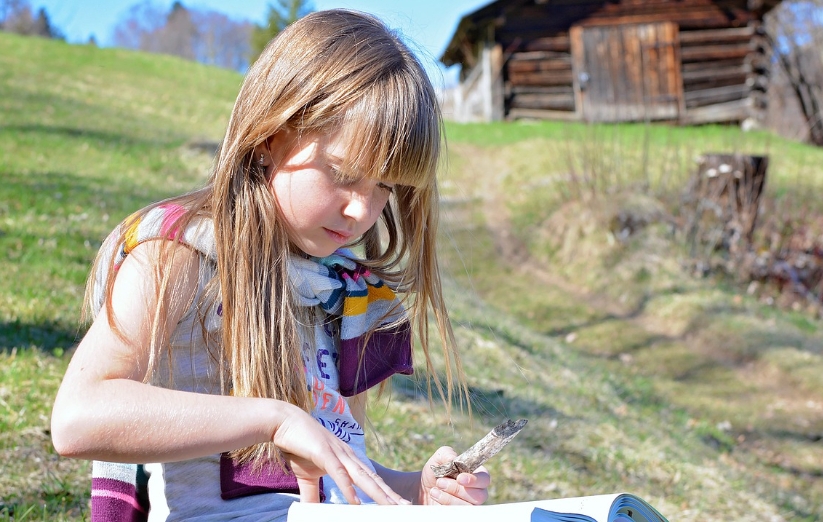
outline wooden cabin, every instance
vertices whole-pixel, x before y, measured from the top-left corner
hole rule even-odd
[[[497,0],[463,17],[440,60],[447,66],[461,65],[460,85],[451,91],[451,117],[459,121],[484,121],[504,119],[533,118],[594,122],[668,121],[686,124],[721,122],[761,122],[765,113],[770,63],[769,48],[763,27],[763,16],[779,4],[781,0]]]

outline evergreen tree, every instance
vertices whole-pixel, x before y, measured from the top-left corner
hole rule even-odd
[[[113,41],[116,46],[178,56],[208,64],[243,71],[248,67],[249,45],[253,24],[245,20],[234,20],[219,12],[206,9],[188,8],[180,1],[175,1],[168,12],[151,0],[144,0],[132,6],[121,18],[113,30]]]
[[[163,26],[149,36],[148,49],[156,52],[178,56],[192,60],[196,59],[195,50],[198,38],[198,28],[193,22],[191,12],[179,1],[175,1],[169,13]]]
[[[271,39],[293,22],[312,12],[314,8],[308,0],[277,0],[275,4],[269,4],[265,25],[256,25],[253,29],[251,39],[251,50],[252,54],[251,61],[256,59]]]
[[[25,35],[38,36],[47,38],[62,39],[66,39],[59,29],[52,25],[45,8],[40,8],[35,16],[33,12],[30,3],[26,0],[0,0],[0,30]]]

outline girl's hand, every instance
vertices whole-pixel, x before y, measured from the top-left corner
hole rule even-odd
[[[369,469],[354,453],[350,447],[341,441],[300,408],[287,403],[288,413],[275,432],[272,440],[278,447],[297,478],[301,502],[318,503],[320,498],[319,479],[327,473],[334,481],[350,504],[360,504],[354,485],[360,488],[378,504],[405,504],[409,503],[389,487],[378,474]]]
[[[461,473],[456,479],[444,478],[436,478],[432,470],[432,465],[437,466],[452,461],[458,454],[450,447],[445,446],[438,449],[434,455],[430,458],[422,470],[420,498],[420,503],[428,505],[481,505],[489,498],[487,489],[490,483],[490,476],[486,468],[482,466],[473,473]]]

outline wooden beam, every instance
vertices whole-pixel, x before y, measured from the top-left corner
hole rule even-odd
[[[755,29],[752,25],[747,27],[720,29],[703,30],[681,31],[680,38],[681,45],[686,46],[701,44],[736,43],[741,42],[748,42],[751,37],[755,35]]]
[[[508,70],[510,73],[515,72],[522,73],[571,70],[572,67],[570,55],[568,58],[560,60],[556,59],[546,60],[512,61],[508,62]]]
[[[518,94],[512,97],[511,104],[511,108],[537,109],[571,111],[574,111],[575,107],[574,94],[571,90],[568,94]]]
[[[723,123],[737,121],[743,121],[751,115],[752,111],[752,100],[748,98],[745,99],[687,110],[683,118],[683,123],[693,125],[711,123]]]
[[[477,64],[477,57],[475,56],[475,52],[470,41],[464,37],[460,42],[460,48],[463,54],[464,61],[465,65],[468,69],[473,69]]]
[[[705,70],[707,68],[717,69],[734,68],[739,67],[747,63],[752,55],[748,55],[745,59],[736,58],[727,60],[713,60],[709,62],[694,62],[682,64],[681,69],[684,72],[692,72]]]
[[[747,85],[732,85],[722,87],[706,89],[695,91],[685,92],[684,96],[687,109],[739,100],[745,98],[749,95],[750,89]]]
[[[529,85],[530,86],[510,86],[510,94],[568,94],[572,95],[574,92],[572,85],[544,86],[537,85],[533,86]]]
[[[745,58],[751,51],[747,43],[744,45],[718,45],[695,47],[687,47],[681,49],[681,60],[684,62],[692,62],[708,60],[719,60],[739,58]]]
[[[511,54],[509,62],[548,60],[555,59],[566,59],[571,60],[571,54],[567,52],[537,51],[526,51],[528,52],[519,51]]]
[[[537,38],[526,43],[522,48],[527,51],[551,51],[570,52],[571,45],[569,36],[567,34],[559,36]]]
[[[534,109],[519,109],[515,108],[510,110],[508,114],[508,119],[538,119],[562,121],[574,122],[575,121],[581,121],[581,119],[577,112],[567,111],[538,110]]]
[[[734,67],[716,67],[709,63],[703,63],[704,67],[699,70],[682,70],[682,76],[684,83],[691,83],[703,81],[721,80],[731,78],[740,79],[742,83],[746,78],[748,74],[752,72],[750,66],[745,65],[741,65]]]
[[[701,81],[684,83],[684,91],[689,92],[705,89],[736,85],[742,85],[746,83],[747,77],[745,76],[738,77],[719,78],[704,80]]]
[[[509,73],[509,80],[512,85],[543,85],[547,86],[564,85],[571,85],[573,81],[571,69],[566,71],[546,72],[532,72],[528,73],[512,72]]]

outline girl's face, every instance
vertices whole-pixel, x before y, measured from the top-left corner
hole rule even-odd
[[[388,200],[393,189],[391,185],[369,178],[356,176],[356,181],[339,182],[336,178],[347,152],[346,142],[341,132],[329,136],[305,136],[279,161],[270,183],[272,191],[279,205],[288,229],[290,240],[301,250],[310,256],[324,257],[361,236],[375,224]]]

